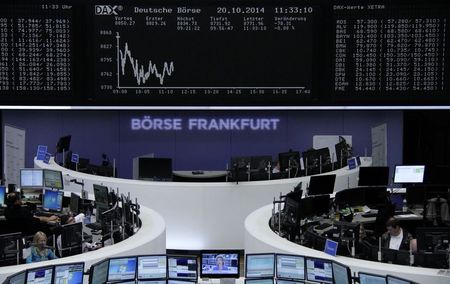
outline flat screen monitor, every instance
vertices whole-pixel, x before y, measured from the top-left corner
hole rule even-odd
[[[6,186],[0,185],[0,207],[1,207],[5,206],[5,202],[6,190]]]
[[[140,157],[138,161],[139,169],[138,175],[138,179],[143,180],[166,181],[172,181],[172,159],[168,158],[154,158]]]
[[[21,198],[23,203],[32,203],[38,205],[42,204],[43,187],[40,188],[21,188]]]
[[[315,149],[303,152],[302,153],[303,161],[305,166],[306,174],[309,175],[317,174],[333,170],[332,169],[331,164],[331,158],[329,148],[325,147],[326,148]]]
[[[280,172],[284,172],[288,170],[290,165],[291,170],[292,169],[299,169],[300,167],[300,153],[297,151],[291,151],[287,152],[283,152],[278,154],[278,159],[280,168]]]
[[[312,282],[325,283],[333,283],[332,262],[328,260],[315,258],[306,258],[306,272],[307,280]]]
[[[35,187],[41,188],[44,186],[43,181],[43,170],[41,169],[20,169],[20,187],[23,188],[31,188],[29,187],[37,188]]]
[[[239,262],[240,258],[239,251],[231,251],[233,250],[223,251],[209,250],[207,251],[202,251],[200,257],[201,267],[200,274],[201,278],[239,278]]]
[[[415,284],[415,282],[401,278],[395,276],[389,275],[387,275],[386,278],[387,284]]]
[[[43,172],[43,179],[44,187],[52,188],[61,190],[64,189],[62,176],[62,172],[54,170],[44,169]]]
[[[167,256],[168,269],[168,278],[173,279],[177,279],[192,280],[196,281],[198,277],[197,270],[198,272],[197,257],[195,256]]]
[[[102,185],[94,184],[93,185],[94,195],[95,203],[104,207],[108,207],[109,206],[108,187]]]
[[[304,218],[316,216],[320,216],[324,214],[328,214],[330,209],[330,196],[328,195],[319,195],[317,196],[313,196],[301,199],[299,212],[300,218]]]
[[[348,166],[347,165],[347,161],[349,157],[350,159],[351,154],[349,150],[349,146],[345,140],[345,139],[340,142],[336,144],[335,143],[335,148],[337,165],[340,167]]]
[[[389,167],[377,167],[371,166],[373,167],[360,167],[359,170],[358,182],[358,186],[378,186],[382,185],[387,186],[389,183]]]
[[[109,260],[108,275],[108,281],[116,281],[131,280],[135,279],[136,275],[136,267],[137,261],[136,257],[122,257],[118,258],[112,258]]]
[[[274,284],[274,279],[272,278],[262,278],[258,279],[245,279],[245,284]]]
[[[272,168],[274,166],[272,162],[272,156],[252,156],[251,158],[250,165],[250,169],[253,170],[261,171],[265,171],[269,164],[269,162]]]
[[[138,256],[137,269],[137,279],[140,280],[165,279],[167,276],[167,259],[166,255],[149,255],[147,256]]]
[[[26,271],[24,271],[8,276],[4,283],[5,284],[25,284],[26,282]]]
[[[394,183],[398,184],[399,183],[423,183],[425,170],[425,166],[423,165],[397,165],[395,166],[394,177]]]
[[[276,282],[276,284],[302,284],[306,282],[303,281],[297,281],[291,280],[281,279],[277,279]]]
[[[107,281],[108,271],[109,261],[110,260],[106,259],[91,265],[90,269],[90,273],[89,278],[90,276],[89,283],[92,284],[103,284]]]
[[[68,224],[61,226],[61,244],[63,251],[63,256],[67,256],[76,254],[80,253],[82,245],[83,235],[83,225],[80,221],[79,223]]]
[[[30,269],[27,270],[26,284],[52,284],[53,272],[53,266],[49,266],[45,267],[42,267]]]
[[[315,195],[332,194],[334,190],[335,181],[336,179],[336,175],[332,174],[334,175],[323,175],[311,176],[309,183],[308,191],[308,195]]]
[[[386,204],[388,200],[388,197],[387,188],[383,186],[384,187],[369,187],[363,188],[364,194],[364,204],[370,207],[378,207]]]
[[[246,254],[245,277],[248,278],[254,278],[275,277],[275,254]]]
[[[44,189],[43,194],[43,199],[42,206],[44,210],[48,211],[57,212],[61,212],[62,210],[63,196],[64,195],[63,191],[54,190],[48,189]]]
[[[79,213],[79,209],[81,201],[81,199],[79,195],[75,193],[71,192],[70,201],[70,211],[75,214],[77,214]]]
[[[71,135],[67,135],[62,137],[58,140],[56,147],[56,153],[61,153],[69,150],[70,148],[71,139]]]
[[[251,157],[247,156],[235,156],[237,157],[232,157],[230,163],[231,161],[231,169],[242,169],[247,170],[247,168],[251,163]]]
[[[56,265],[54,269],[54,279],[53,283],[58,284],[56,283],[73,284],[82,284],[83,282],[84,264],[85,263],[82,262],[78,263],[72,263],[68,264]]]
[[[333,273],[334,283],[345,284],[351,284],[353,283],[351,275],[351,271],[349,267],[346,266],[336,262],[332,262],[332,267]]]
[[[361,206],[365,205],[365,200],[364,189],[362,188],[348,188],[350,189],[346,189],[336,192],[334,202],[339,208],[342,208],[348,205],[349,206]]]
[[[168,281],[164,279],[165,280],[139,280],[135,283],[140,284],[167,284]],[[195,282],[184,281],[180,281],[181,283],[180,284],[184,283],[184,282],[188,282],[188,284],[195,284]],[[175,282],[177,281],[173,280],[171,280]]]
[[[378,275],[360,272],[359,273],[359,283],[362,284],[386,284],[386,280],[385,276]]]
[[[197,281],[181,280],[168,279],[167,282],[167,284],[195,284],[196,282]],[[139,283],[141,283],[140,281]]]
[[[430,252],[445,251],[450,248],[450,227],[417,227],[416,230],[417,244],[417,248],[419,252]]]
[[[305,258],[302,256],[294,255],[280,254],[276,254],[276,273],[277,279],[301,280],[305,280],[304,270],[305,272]]]

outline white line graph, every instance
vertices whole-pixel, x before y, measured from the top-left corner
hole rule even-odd
[[[152,75],[159,80],[159,83],[162,87],[164,84],[164,80],[167,76],[171,76],[174,72],[174,61],[164,62],[162,69],[162,71],[158,70],[158,66],[151,61],[153,60],[148,60],[147,66],[144,64],[140,64],[139,61],[132,56],[132,53],[128,46],[128,42],[125,42],[124,48],[123,52],[120,48],[120,36],[117,32],[116,38],[117,60],[117,88],[136,88],[136,86],[127,87],[120,85],[120,76],[125,76],[125,67],[127,66],[128,60],[131,65],[133,72],[133,76],[135,77],[138,88],[161,88],[159,87],[141,86],[141,84],[145,84],[149,80]]]

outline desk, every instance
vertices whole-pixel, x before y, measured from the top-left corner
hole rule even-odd
[[[444,273],[437,269],[414,267],[368,261],[348,257],[338,256],[334,257],[319,251],[302,246],[289,241],[279,236],[270,229],[268,222],[272,215],[272,203],[256,210],[247,217],[245,221],[245,244],[244,248],[246,253],[265,253],[269,252],[280,253],[295,254],[334,260],[350,267],[353,273],[357,273],[360,271],[371,273],[384,275],[389,274],[412,280],[421,283],[446,284],[450,283],[450,275],[443,275]]]
[[[227,171],[173,171],[173,181],[188,182],[222,182],[226,181]]]
[[[105,247],[94,251],[88,252],[78,255],[42,262],[12,266],[0,267],[0,282],[3,282],[7,276],[26,269],[47,265],[52,265],[76,262],[85,262],[85,271],[93,264],[101,260],[106,258],[131,255],[152,254],[166,254],[166,237],[165,224],[163,218],[158,213],[151,209],[141,206],[140,211],[140,218],[142,222],[142,225],[139,231],[134,235],[114,245]]]
[[[70,182],[71,179],[83,180],[85,190],[93,194],[93,184],[101,184],[116,189],[125,194],[129,193],[142,205],[153,209],[163,216],[167,227],[167,249],[199,250],[204,249],[240,249],[244,247],[244,220],[250,213],[264,205],[275,197],[290,192],[300,181],[306,189],[310,176],[289,179],[243,182],[211,182],[207,183],[193,182],[169,182],[145,181],[105,177],[76,172],[59,166],[51,159],[48,164],[35,160],[35,167],[62,171],[65,190],[76,192],[80,192],[81,186]],[[356,186],[359,169],[350,170],[346,167],[326,174],[336,174],[335,191]],[[361,158],[363,166],[371,166],[371,158]]]

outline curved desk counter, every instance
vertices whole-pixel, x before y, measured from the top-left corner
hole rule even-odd
[[[136,234],[116,244],[92,251],[81,254],[48,261],[29,264],[15,265],[3,267],[0,267],[0,283],[4,281],[6,277],[17,272],[27,269],[40,266],[60,264],[76,262],[85,262],[85,271],[93,264],[103,259],[118,256],[122,256],[142,254],[166,254],[166,243],[165,224],[163,218],[158,213],[151,209],[141,206],[140,211],[140,217],[142,225]]]
[[[350,267],[352,273],[361,271],[383,275],[389,274],[412,280],[421,283],[446,284],[450,283],[450,275],[444,275],[441,270],[428,268],[414,267],[376,262],[347,257],[339,256],[334,257],[319,251],[296,244],[281,237],[271,230],[269,226],[269,221],[272,215],[272,203],[255,211],[248,216],[245,221],[245,246],[244,248],[246,253],[260,253],[267,252],[295,254],[328,259],[332,259]]]
[[[309,181],[309,176],[296,178],[265,181],[235,182],[214,182],[209,183],[195,182],[167,182],[145,181],[105,177],[76,172],[62,167],[51,160],[48,165],[40,161],[35,161],[35,167],[40,168],[45,168],[62,171],[65,189],[69,191],[80,192],[81,186],[70,182],[71,179],[84,180],[84,189],[89,193],[93,193],[93,184],[101,184],[116,189],[125,194],[130,192],[132,197],[138,199],[138,203],[155,210],[162,215],[166,224],[167,236],[167,249],[188,249],[192,250],[207,249],[238,249],[244,247],[244,220],[250,213],[264,205],[276,196],[290,192],[299,182],[303,182],[303,189]],[[346,167],[329,173],[336,174],[335,191],[357,186],[358,169],[350,170]],[[367,166],[371,164],[371,158],[362,158],[362,163]]]

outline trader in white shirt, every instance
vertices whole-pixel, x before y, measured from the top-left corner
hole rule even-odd
[[[391,216],[386,223],[387,232],[382,235],[382,243],[383,247],[395,250],[408,250],[416,251],[417,249],[416,240],[412,238],[412,235],[400,226],[398,220]]]

